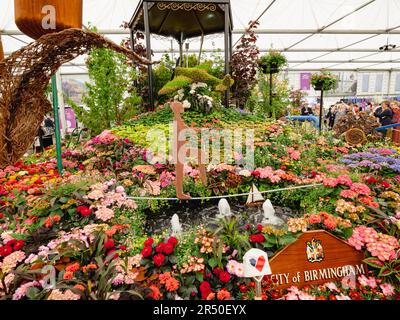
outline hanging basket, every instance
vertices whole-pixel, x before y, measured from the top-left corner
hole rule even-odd
[[[314,90],[318,91],[322,91],[324,86],[324,82],[322,81],[318,81],[318,83],[317,81],[313,87],[314,87]]]
[[[261,64],[261,69],[264,74],[271,74],[269,73],[274,74],[279,73],[279,71],[280,71],[278,66],[274,65],[267,65],[263,64],[262,66]]]

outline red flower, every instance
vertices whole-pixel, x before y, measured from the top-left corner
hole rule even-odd
[[[159,253],[160,254],[158,254],[153,257],[153,261],[155,266],[160,267],[165,261],[165,257],[164,255]]]
[[[240,293],[241,292],[242,293],[246,293],[247,292],[247,288],[246,285],[242,284],[239,286]]]
[[[390,188],[391,186],[388,182],[384,181],[382,181],[381,184],[384,188]]]
[[[171,254],[174,250],[174,248],[170,243],[166,243],[164,246],[164,250],[163,252],[167,255]]]
[[[161,242],[163,243],[161,243],[157,246],[156,247],[155,249],[157,253],[163,253],[164,251],[165,243]]]
[[[199,288],[201,292],[205,291],[210,290],[211,287],[209,282],[205,281],[204,281],[200,284]]]
[[[260,234],[256,234],[254,235],[250,235],[250,237],[249,238],[251,243],[261,243],[265,242],[265,238],[264,235]]]
[[[17,251],[21,249],[22,249],[25,244],[25,242],[23,240],[19,240],[18,242],[17,240],[13,247],[14,250]]]
[[[178,244],[178,240],[174,237],[170,237],[167,242],[173,246],[174,247]]]
[[[221,282],[228,283],[230,280],[231,276],[228,272],[224,271],[219,274],[219,278]]]
[[[4,214],[2,213],[0,213],[0,219],[3,219],[4,218]],[[0,205],[1,205],[1,204],[0,203]]]
[[[122,245],[121,244],[118,248],[120,249],[118,250],[125,251],[127,250],[126,246]]]
[[[81,214],[81,215],[85,217],[90,215],[92,214],[92,210],[85,206],[81,206],[77,207],[76,211]]]
[[[108,255],[114,254],[113,253],[117,250],[113,249],[111,250],[109,250],[107,254]],[[119,256],[118,252],[117,254],[116,252],[113,257],[114,260],[118,258]]]
[[[147,246],[151,247],[153,245],[154,241],[154,240],[153,238],[149,238],[144,242],[144,246],[147,247]]]
[[[260,232],[262,232],[263,228],[264,227],[260,224],[257,225],[257,230]]]
[[[376,183],[379,181],[373,177],[370,177],[366,179],[366,182],[372,184]]]
[[[144,258],[145,258],[149,257],[152,253],[152,247],[148,246],[144,247],[141,253],[143,257]]]
[[[106,250],[114,248],[115,244],[116,243],[112,240],[108,240],[108,241],[104,243],[104,247]]]
[[[224,271],[220,268],[217,267],[213,269],[213,274],[217,276],[219,276],[221,272],[222,272]]]
[[[0,256],[2,257],[6,257],[11,254],[13,250],[11,246],[10,245],[6,245],[2,247],[0,247]]]

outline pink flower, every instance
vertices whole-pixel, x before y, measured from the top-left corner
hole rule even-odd
[[[336,300],[351,300],[351,298],[349,296],[342,294],[334,296],[336,297]]]
[[[370,189],[366,184],[360,183],[353,183],[350,188],[353,191],[360,195],[365,195],[367,196],[371,194],[371,190]]]
[[[381,284],[380,287],[382,289],[382,293],[386,296],[391,296],[395,294],[395,290],[393,286],[387,283],[385,284]]]
[[[323,180],[323,184],[328,187],[332,187],[330,188],[336,187],[338,183],[336,179],[334,178],[327,178]]]
[[[336,178],[337,184],[339,184],[351,187],[351,186],[353,183],[351,179],[348,175],[342,175]]]
[[[344,198],[346,198],[353,199],[357,197],[357,193],[355,191],[349,190],[343,190],[340,192],[340,196]]]
[[[311,214],[309,218],[309,222],[310,224],[314,224],[321,223],[321,217],[317,214]]]

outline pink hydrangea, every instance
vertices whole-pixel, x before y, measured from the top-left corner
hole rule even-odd
[[[353,183],[351,179],[348,175],[341,175],[336,178],[337,184],[344,185],[350,187],[351,187]]]
[[[350,189],[359,195],[365,195],[367,196],[371,194],[371,190],[366,184],[360,183],[353,183],[350,188]]]
[[[355,191],[349,190],[343,190],[340,192],[340,196],[344,198],[353,199],[357,197],[357,193]]]
[[[333,178],[327,178],[323,180],[323,184],[327,187],[332,187],[330,188],[336,187],[338,183],[337,179]]]
[[[114,218],[114,211],[111,209],[104,207],[100,207],[96,212],[95,214],[97,218],[98,219],[104,221],[108,221]]]

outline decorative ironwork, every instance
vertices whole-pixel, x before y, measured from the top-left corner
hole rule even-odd
[[[215,4],[209,3],[210,4],[200,3],[181,3],[173,2],[165,3],[167,2],[162,2],[157,4],[157,8],[160,10],[171,10],[176,11],[180,10],[191,11],[216,11],[217,8]]]

